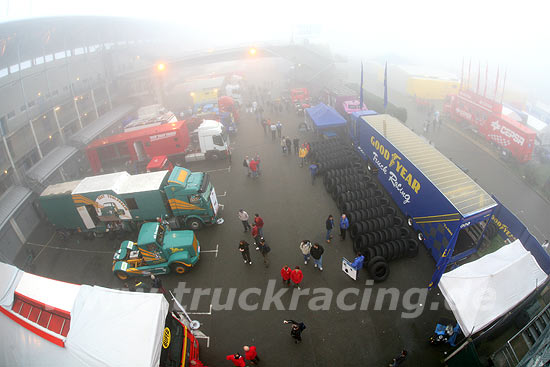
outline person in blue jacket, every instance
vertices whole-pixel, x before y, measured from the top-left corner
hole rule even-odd
[[[313,186],[314,184],[314,182],[318,172],[318,166],[314,161],[309,167],[310,172],[311,176],[311,182]]]
[[[340,220],[340,234],[341,240],[345,240],[346,236],[347,229],[349,228],[349,221],[345,214],[342,214]]]
[[[358,252],[356,257],[351,265],[354,269],[358,271],[363,268],[364,262],[365,257],[362,254]]]

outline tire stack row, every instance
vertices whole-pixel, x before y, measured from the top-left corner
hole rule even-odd
[[[415,257],[418,253],[419,247],[418,242],[414,239],[408,238],[406,239],[402,239],[394,240],[367,247],[364,253],[367,270],[375,282],[379,282],[385,280],[389,275],[390,270],[388,263],[390,261],[405,257]],[[375,266],[376,262],[381,264]]]
[[[390,204],[391,201],[365,166],[364,162],[351,148],[345,146],[339,139],[310,143],[310,150],[311,159],[319,165],[319,173],[323,175],[324,187],[336,202],[339,209],[346,214],[350,223],[350,235],[353,240],[353,251],[362,253],[365,257],[365,266],[373,280],[379,282],[385,280],[389,275],[389,267],[388,262],[399,258],[416,256],[418,249],[418,242],[410,238],[411,231],[404,224],[404,220]]]

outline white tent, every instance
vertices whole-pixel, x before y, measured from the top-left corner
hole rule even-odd
[[[463,265],[443,275],[438,285],[455,316],[463,333],[468,336],[481,330],[515,307],[547,279],[547,275],[540,267],[533,256],[525,249],[520,241],[516,240],[512,243],[475,261]]]
[[[22,326],[6,315],[10,312],[14,293],[22,278],[20,274],[26,274],[8,265],[0,263],[0,305],[3,309],[0,313],[0,366],[100,366],[159,366],[161,347],[165,318],[168,312],[168,303],[161,294],[154,294],[120,291],[94,286],[80,286],[73,303],[70,314],[71,324],[63,347],[54,344]],[[51,289],[56,289],[58,281],[49,279]],[[25,288],[29,289],[30,285],[26,283]],[[42,282],[40,288],[46,287]]]

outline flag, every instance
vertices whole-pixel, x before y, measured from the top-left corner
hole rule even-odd
[[[480,82],[480,61],[478,61],[478,76],[477,81],[476,94],[479,94]]]
[[[360,110],[363,110],[363,65],[361,60],[361,72],[360,89]]]
[[[386,110],[388,102],[387,87],[387,61],[385,64],[384,81],[384,110]]]
[[[485,83],[483,96],[486,97],[487,88],[488,80],[488,62],[486,62],[486,70]]]
[[[462,90],[463,86],[464,70],[464,59],[463,57],[461,71],[460,85],[459,90]]]
[[[505,72],[503,83],[503,87],[502,92],[500,104],[501,103],[502,105],[504,93],[506,81],[507,72],[507,68],[506,67]]]
[[[499,77],[499,65],[497,68],[497,72],[495,88],[494,97],[493,99],[496,100],[497,93],[498,89]]]

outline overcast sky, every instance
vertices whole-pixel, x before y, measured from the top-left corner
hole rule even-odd
[[[439,66],[443,69],[459,70],[463,58],[472,59],[474,65],[489,63],[489,69],[496,73],[497,65],[508,68],[509,81],[545,94],[550,84],[550,28],[548,24],[548,2],[529,0],[511,2],[476,0],[446,1],[442,0],[410,1],[339,1],[325,2],[305,0],[264,1],[260,0],[228,1],[211,0],[207,1],[163,0],[150,1],[130,0],[0,0],[1,21],[40,16],[67,15],[106,15],[140,17],[181,23],[194,27],[198,33],[206,29],[217,38],[215,43],[228,45],[259,42],[266,40],[289,41],[293,32],[296,37],[304,28],[313,30],[308,37],[316,41],[330,45],[332,49],[341,53],[366,59],[381,55],[392,54],[402,56],[416,63]],[[549,100],[548,96],[540,96],[544,100]]]

